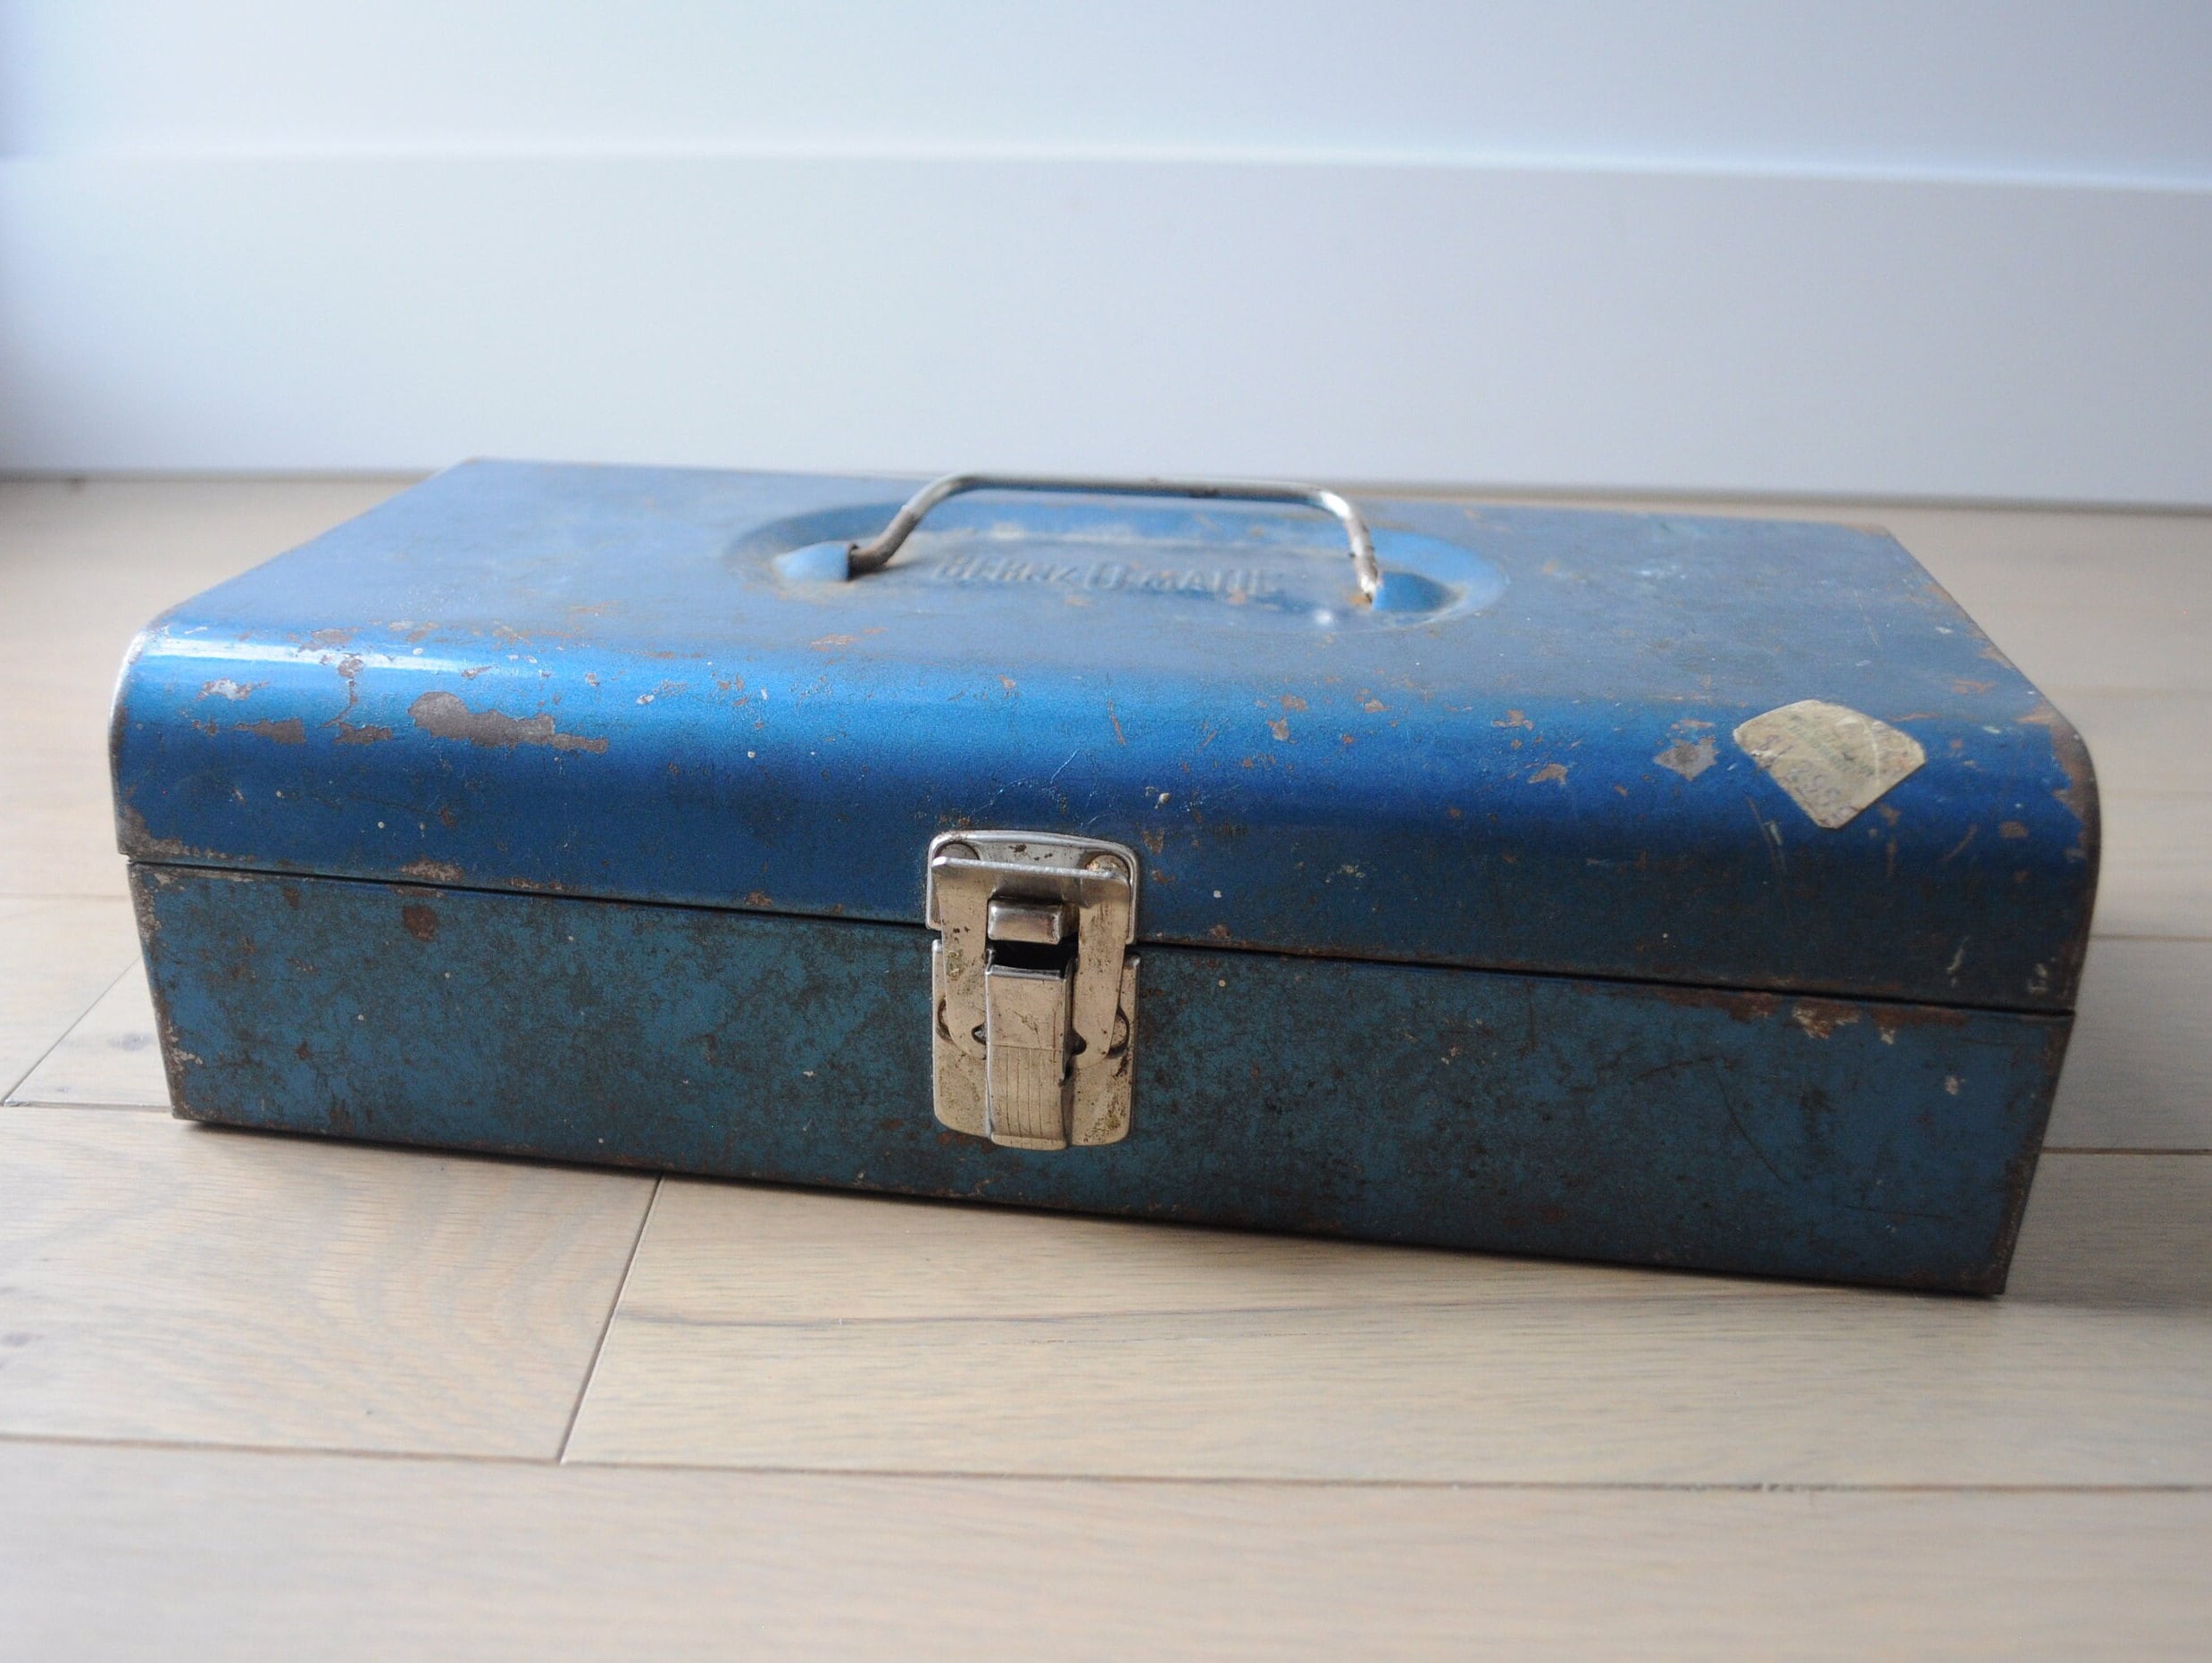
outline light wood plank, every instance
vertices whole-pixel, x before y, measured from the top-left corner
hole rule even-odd
[[[652,1190],[647,1178],[205,1130],[161,1116],[15,1107],[0,1121],[0,1433],[547,1457],[556,1453]]]
[[[136,956],[136,934],[127,902],[79,899],[13,903],[0,911],[0,1098],[9,1093],[117,980]]]
[[[115,852],[106,752],[106,723],[117,671],[134,632],[171,605],[355,515],[401,488],[401,481],[0,481],[0,688],[13,719],[0,729],[0,779],[11,781],[7,836],[0,840],[0,894],[122,896],[122,865]]]
[[[2212,695],[2181,692],[2138,692],[2066,689],[2055,702],[2083,735],[2090,749],[2103,798],[2212,796]],[[2204,651],[2212,656],[2212,639],[2206,639]]]
[[[142,960],[133,964],[6,1099],[10,1103],[74,1104],[167,1109],[170,1102],[150,992]]]
[[[947,1658],[1648,1656],[2126,1658],[2200,1656],[2212,1612],[2212,1495],[2188,1493],[1642,1492],[1027,1483],[637,1471],[0,1444],[0,1650],[13,1656],[724,1658],[734,1655]]]
[[[2007,658],[2061,707],[2076,689],[2143,694],[2212,692],[2212,612],[2201,609],[2149,610],[2129,614],[2108,608],[2083,611],[2039,600],[1984,608],[1969,614]]]
[[[2168,797],[2107,797],[2102,803],[2104,840],[2093,929],[2099,934],[2186,939],[2212,939],[2212,797],[2179,795]]]
[[[1868,1292],[1028,1217],[993,1211],[671,1181],[664,1187],[569,1447],[574,1459],[904,1471],[1382,1480],[1751,1483],[2212,1483],[2212,1160],[2198,1157],[2051,1156],[2042,1164],[2011,1297],[1996,1301]]]
[[[2135,1311],[2155,1317],[2141,1332],[2155,1343],[2194,1349],[2212,1327],[2212,1156],[2128,1151],[2111,1154],[2048,1154],[2039,1166],[2008,1292],[2000,1303],[2023,1313],[2025,1324],[2041,1325],[2050,1314]],[[2116,1360],[2112,1369],[2094,1368],[2081,1375],[2083,1430],[2138,1388],[2153,1396],[2158,1389],[2148,1371],[2130,1381]],[[2173,1447],[2179,1463],[2193,1473],[2212,1459],[2212,1439],[2200,1429]],[[2191,1419],[2212,1405],[2212,1379],[2200,1379],[2196,1392],[2180,1394]],[[2198,1482],[2176,1476],[2152,1482]],[[2149,1395],[2133,1407],[2149,1408]]]
[[[2212,604],[2212,516],[2200,513],[1846,503],[1829,509],[1835,517],[1882,525],[1927,565],[1974,616],[2016,604],[2044,604],[2072,612],[2192,612],[2201,623]]]
[[[2212,1149],[2212,942],[2101,939],[2093,941],[2080,1006],[2046,1140],[2050,1148]]]

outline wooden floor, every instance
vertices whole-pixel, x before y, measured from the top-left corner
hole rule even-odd
[[[163,606],[367,506],[394,487],[362,482],[0,484],[0,1657],[1018,1655],[2212,1655],[2212,516],[1852,508],[1836,517],[1891,526],[2087,733],[2103,781],[2108,852],[2083,1015],[2007,1297],[1978,1302],[1227,1234],[466,1158],[192,1128],[169,1119],[108,815],[105,704],[129,634]]]

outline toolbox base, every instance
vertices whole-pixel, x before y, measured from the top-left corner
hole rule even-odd
[[[931,1112],[931,932],[892,924],[134,863],[131,875],[176,1112],[211,1123],[557,1159],[1466,1249],[1985,1293],[2001,1291],[2072,1019],[2067,1016],[1145,945],[1131,1132],[1122,1143],[1047,1152],[1000,1148],[939,1125]]]

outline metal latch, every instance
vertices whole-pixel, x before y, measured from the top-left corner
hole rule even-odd
[[[929,847],[926,922],[941,933],[932,950],[934,1112],[946,1126],[1016,1149],[1049,1149],[1116,1142],[1129,1133],[1138,957],[1127,950],[1134,940],[1138,863],[1131,850],[1119,844],[1064,835],[997,832],[962,832],[939,835]]]

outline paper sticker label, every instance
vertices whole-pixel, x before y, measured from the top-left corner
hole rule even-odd
[[[1924,748],[1908,734],[1848,706],[1807,698],[1757,715],[1735,728],[1732,738],[1816,823],[1828,830],[1841,827],[1925,763]]]

